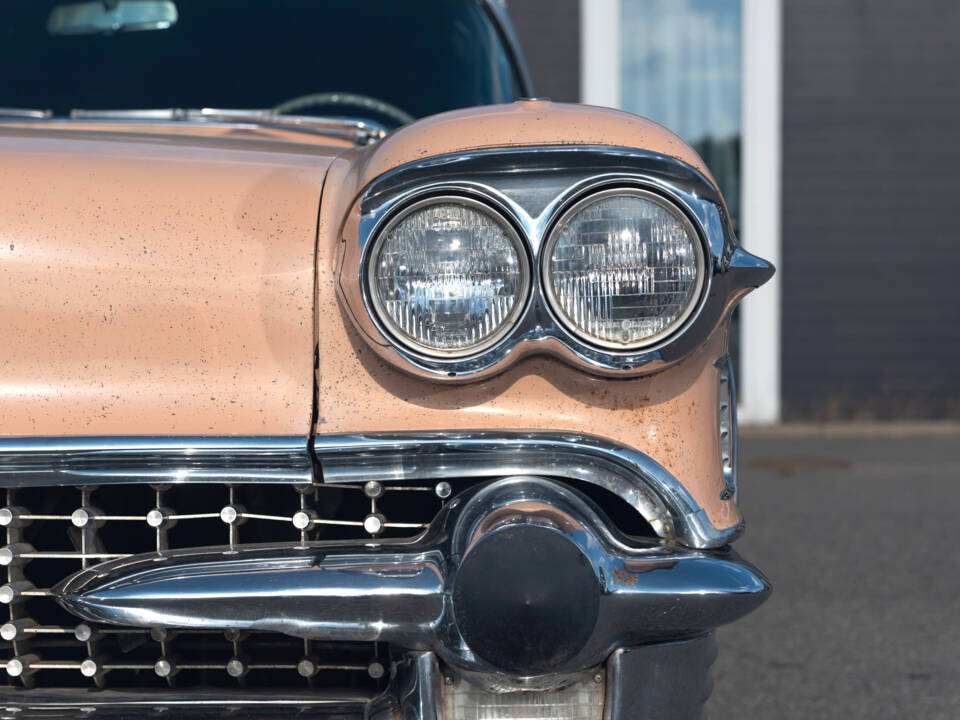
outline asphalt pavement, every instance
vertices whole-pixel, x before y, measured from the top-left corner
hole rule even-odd
[[[960,719],[960,512],[960,432],[925,432],[894,428],[872,433],[852,429],[824,432],[808,430],[746,433],[741,443],[741,505],[748,527],[733,547],[767,574],[775,588],[769,601],[752,615],[719,631],[720,656],[714,667],[714,693],[707,706],[711,720],[848,719]]]

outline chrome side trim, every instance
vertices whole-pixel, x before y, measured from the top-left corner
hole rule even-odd
[[[686,488],[664,467],[644,453],[591,435],[555,433],[499,433],[483,432],[435,433],[381,433],[342,435],[318,435],[313,440],[313,451],[320,463],[325,483],[354,483],[375,480],[382,482],[460,478],[487,478],[530,474],[585,481],[614,492],[638,511],[660,536],[693,548],[713,548],[729,543],[742,532],[743,524],[723,529],[716,528]]]
[[[323,641],[374,640],[414,650],[431,650],[447,663],[494,687],[547,689],[601,664],[614,648],[696,636],[741,617],[760,605],[771,591],[765,577],[731,550],[698,551],[659,541],[626,538],[610,528],[610,521],[582,494],[560,483],[537,477],[513,477],[470,488],[446,504],[425,534],[415,540],[350,543],[324,542],[193,549],[144,554],[111,561],[78,572],[51,590],[67,610],[87,620],[131,627],[269,631]],[[517,572],[504,572],[503,553],[512,554]],[[502,623],[513,623],[511,633],[490,632]],[[557,636],[555,622],[563,618],[565,632]],[[583,613],[568,614],[572,601]],[[524,637],[516,653],[515,632]]]
[[[202,482],[259,483],[310,483],[314,478],[307,437],[293,436],[97,436],[93,437],[54,437],[0,438],[0,487],[23,487],[33,485],[80,485],[147,482],[160,483]]]
[[[102,120],[127,122],[132,121],[181,121],[199,123],[226,123],[243,124],[304,132],[347,139],[361,145],[372,144],[386,135],[386,128],[375,121],[363,119],[292,115],[284,115],[268,109],[230,109],[208,108],[197,109],[162,108],[158,109],[110,109],[106,110],[74,109],[70,111],[69,119],[93,121]]]
[[[366,706],[372,700],[366,694],[348,691],[257,692],[204,690],[156,690],[148,693],[122,690],[89,690],[78,688],[33,689],[26,693],[16,688],[4,688],[0,693],[0,708],[19,717],[37,717],[52,718],[129,717],[133,714],[212,718],[217,717],[241,718],[286,717],[302,714],[312,717],[329,714],[339,720],[348,717],[362,718]]]
[[[21,108],[0,107],[0,118],[31,119],[47,119],[52,116],[52,112],[48,110]]]
[[[736,388],[732,358],[728,354],[717,360],[715,364],[719,372],[719,393],[718,422],[720,434],[721,466],[725,484],[720,496],[722,500],[733,500],[738,503],[738,433]]]
[[[500,372],[529,354],[550,354],[596,375],[626,377],[649,374],[673,365],[699,348],[749,289],[762,285],[773,273],[773,266],[739,247],[722,199],[713,184],[694,168],[674,158],[647,151],[606,146],[545,146],[471,151],[430,158],[396,168],[379,177],[365,189],[350,213],[359,218],[346,238],[337,277],[337,291],[345,310],[370,347],[388,362],[416,376],[443,382],[477,381]],[[475,199],[499,210],[520,232],[535,267],[540,267],[550,231],[566,210],[588,195],[613,188],[650,192],[678,209],[690,222],[703,245],[705,264],[704,291],[682,328],[651,345],[623,353],[595,346],[567,329],[546,300],[541,273],[534,273],[530,300],[510,331],[498,343],[473,355],[460,358],[437,358],[413,351],[385,335],[375,318],[365,278],[373,243],[391,218],[411,204],[436,196],[451,195]]]

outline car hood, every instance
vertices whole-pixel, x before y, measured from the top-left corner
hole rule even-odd
[[[335,141],[302,143],[252,134],[186,134],[145,131],[132,125],[75,129],[64,123],[57,127],[0,127],[0,336],[0,394],[4,399],[0,435],[218,434],[307,435],[313,403],[315,249],[320,192],[328,164],[346,148]]]

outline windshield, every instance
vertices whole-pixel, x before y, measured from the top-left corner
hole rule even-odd
[[[391,126],[448,109],[511,101],[520,94],[516,69],[494,23],[477,0],[114,0],[79,1],[6,0],[0,36],[0,107],[51,109],[58,116],[75,109],[228,108],[276,108],[288,114],[368,117]]]

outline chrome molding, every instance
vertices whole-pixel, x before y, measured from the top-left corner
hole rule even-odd
[[[736,389],[732,359],[727,354],[717,360],[715,364],[719,371],[719,385],[718,424],[720,434],[721,464],[725,485],[720,495],[721,499],[738,501],[738,434]]]
[[[80,571],[51,590],[67,610],[89,621],[135,627],[270,631],[322,641],[376,640],[415,650],[430,650],[446,663],[495,688],[553,688],[600,665],[614,648],[695,636],[747,614],[765,600],[771,588],[763,576],[731,550],[703,551],[618,535],[602,512],[580,493],[552,480],[516,476],[471,488],[449,501],[422,537],[412,541],[284,544],[194,549],[145,554],[111,561]],[[503,565],[504,552],[512,558],[508,568]]]
[[[373,699],[361,693],[348,691],[329,692],[319,691],[259,693],[238,691],[194,690],[156,691],[149,693],[120,690],[103,690],[91,691],[75,688],[49,689],[31,689],[28,693],[12,688],[0,689],[0,710],[18,718],[71,718],[151,716],[156,715],[191,718],[246,718],[306,716],[313,717],[328,715],[341,720],[348,717],[362,718],[365,708]]]
[[[171,483],[202,482],[308,484],[314,481],[313,458],[319,462],[324,483],[396,482],[410,480],[491,479],[520,474],[533,474],[592,483],[617,494],[640,513],[660,536],[693,548],[713,548],[729,543],[741,533],[743,524],[718,530],[689,492],[669,471],[645,453],[589,435],[563,433],[485,432],[425,433],[320,434],[311,440],[296,436],[197,436],[193,437],[151,436],[0,438],[0,487],[107,485],[113,483]]]
[[[774,273],[771,265],[739,248],[723,200],[711,182],[695,169],[673,158],[643,150],[587,146],[548,146],[527,148],[486,150],[436,157],[403,166],[383,175],[367,187],[350,212],[359,222],[348,221],[337,285],[340,299],[355,325],[374,350],[392,364],[416,375],[440,381],[474,381],[502,371],[525,355],[548,353],[593,373],[620,377],[647,374],[670,366],[697,349],[725,318],[746,290],[763,284]],[[373,242],[394,216],[412,204],[435,196],[452,195],[478,201],[499,210],[525,241],[535,267],[540,267],[543,248],[554,224],[573,205],[590,194],[620,187],[650,192],[682,211],[703,243],[707,276],[699,301],[682,327],[656,343],[635,351],[617,352],[588,343],[566,328],[546,300],[541,274],[533,272],[531,298],[510,331],[496,344],[468,358],[438,358],[418,353],[391,339],[378,322],[365,276]]]
[[[250,125],[302,132],[346,139],[360,145],[372,144],[387,135],[385,127],[375,121],[364,119],[293,115],[284,115],[268,109],[230,109],[208,108],[197,109],[161,108],[157,109],[128,109],[106,110],[76,109],[70,111],[69,119],[80,121],[159,122],[225,123],[237,126]]]
[[[533,474],[588,482],[614,492],[640,513],[660,536],[693,548],[713,548],[729,543],[743,531],[742,523],[727,529],[717,529],[686,488],[665,468],[645,453],[589,435],[556,433],[523,433],[466,432],[462,433],[380,433],[345,435],[318,435],[313,440],[313,451],[319,461],[324,483],[355,483],[375,480],[383,482],[461,478],[493,478],[519,474]]]
[[[88,437],[56,437],[0,438],[0,487],[23,487],[33,485],[95,485],[144,482],[159,483],[201,482],[310,484],[313,480],[313,469],[306,436],[92,436]]]
[[[53,113],[49,110],[22,108],[16,108],[0,107],[0,118],[7,119],[49,119]]]

